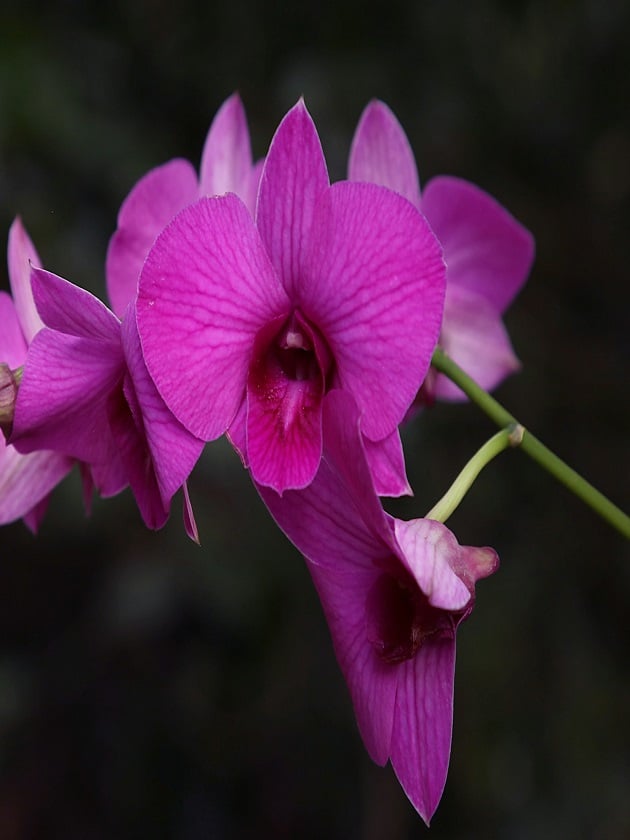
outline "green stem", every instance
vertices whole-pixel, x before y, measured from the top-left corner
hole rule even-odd
[[[520,447],[534,460],[570,490],[624,536],[630,540],[630,517],[551,451],[529,431],[525,430]],[[439,348],[434,351],[432,365],[451,380],[499,426],[503,427],[519,423],[506,409],[485,391]]]
[[[513,424],[498,432],[480,448],[478,452],[469,460],[446,493],[424,517],[444,523],[458,506],[484,467],[494,458],[508,447],[521,445],[523,427]]]

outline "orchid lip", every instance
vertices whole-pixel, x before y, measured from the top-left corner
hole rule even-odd
[[[454,638],[453,620],[449,612],[430,605],[429,600],[411,577],[391,574],[386,572],[379,575],[366,596],[366,630],[368,640],[372,645],[377,656],[386,663],[395,664],[413,658],[428,638]]]

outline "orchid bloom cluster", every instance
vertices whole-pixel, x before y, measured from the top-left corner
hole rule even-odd
[[[399,428],[423,404],[465,396],[430,365],[437,342],[487,389],[519,367],[501,316],[525,281],[533,259],[533,238],[509,213],[478,187],[454,177],[435,177],[421,194],[413,152],[400,124],[384,104],[372,101],[361,117],[351,146],[347,180],[331,184],[317,130],[302,100],[280,122],[264,160],[254,163],[243,106],[235,94],[219,109],[205,142],[199,177],[190,163],[178,158],[151,171],[138,182],[122,205],[106,259],[106,284],[111,308],[83,289],[44,268],[19,218],[9,232],[9,279],[14,298],[0,292],[0,416],[7,441],[0,450],[0,524],[22,518],[34,532],[40,525],[51,490],[78,463],[88,510],[93,491],[109,497],[130,486],[146,526],[159,529],[167,520],[174,494],[183,490],[185,529],[194,540],[198,536],[186,482],[206,443],[226,434],[275,520],[304,556],[320,597],[367,751],[379,765],[390,761],[410,801],[428,823],[444,789],[450,752],[456,629],[473,608],[475,582],[496,570],[498,559],[493,549],[462,546],[442,522],[426,518],[406,522],[390,517],[379,497],[410,494]]]

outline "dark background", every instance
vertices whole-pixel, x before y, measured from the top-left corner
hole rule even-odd
[[[462,543],[494,545],[503,563],[497,575],[479,585],[477,609],[459,633],[453,753],[446,791],[429,833],[410,806],[390,770],[373,767],[363,748],[315,594],[300,558],[271,522],[226,442],[209,445],[190,482],[203,544],[201,550],[185,539],[177,499],[170,523],[158,535],[145,530],[129,493],[96,504],[85,519],[76,475],[58,489],[37,539],[19,522],[0,533],[0,840],[271,838],[599,838],[617,840],[630,836],[628,613],[630,561],[625,541],[519,452],[505,454],[487,469],[450,523]],[[476,182],[503,202],[535,234],[538,255],[530,282],[506,317],[524,371],[499,388],[498,397],[527,425],[617,502],[628,507],[628,237],[630,230],[630,6],[622,0],[507,2],[343,2],[339,4],[117,0],[109,3],[48,1],[3,5],[0,14],[0,228],[20,213],[47,267],[103,296],[103,259],[120,203],[141,174],[174,155],[198,163],[205,134],[218,105],[237,88],[248,111],[256,156],[263,155],[277,122],[302,93],[316,121],[334,178],[343,177],[353,128],[367,100],[380,96],[394,109],[411,137],[423,182],[436,173],[452,173]],[[422,516],[493,428],[474,406],[436,406],[405,432],[410,474],[416,495],[404,515]]]

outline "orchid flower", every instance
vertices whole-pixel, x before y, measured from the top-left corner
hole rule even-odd
[[[69,472],[73,464],[71,459],[57,452],[43,451],[21,454],[12,445],[5,443],[4,435],[0,434],[0,526],[21,518],[34,533],[38,530],[47,507],[50,492]],[[13,298],[5,292],[0,292],[0,359],[10,369],[18,369],[25,361],[28,346],[43,326],[34,304],[30,283],[30,264],[39,265],[39,257],[19,218],[10,226],[8,246],[8,269]]]
[[[409,142],[398,120],[384,103],[374,100],[365,109],[359,121],[352,144],[348,168],[350,180],[377,183],[394,189],[414,204],[426,217],[443,248],[447,269],[447,283],[443,323],[439,343],[446,353],[487,391],[493,389],[508,375],[520,367],[501,317],[504,312],[526,281],[534,256],[534,243],[531,234],[489,195],[471,183],[455,177],[441,176],[431,179],[421,194],[417,168]],[[464,400],[464,393],[446,377],[432,370],[422,389],[422,399]]]
[[[147,367],[168,407],[189,431],[207,442],[227,433],[255,480],[278,491],[307,486],[316,474],[322,451],[321,411],[324,395],[333,387],[352,392],[363,413],[362,428],[375,477],[382,480],[378,492],[407,492],[398,427],[427,371],[441,324],[445,278],[440,248],[425,220],[406,200],[381,186],[343,182],[330,185],[317,130],[302,100],[283,119],[273,139],[262,172],[255,220],[237,195],[202,199],[181,211],[157,239],[142,269],[137,305],[138,330]]]
[[[106,262],[108,296],[114,312],[122,319],[128,303],[135,296],[141,268],[148,252],[158,234],[179,211],[202,196],[233,192],[240,196],[253,215],[262,163],[253,164],[248,127],[243,106],[238,94],[234,94],[223,103],[211,125],[204,145],[199,178],[190,162],[183,159],[174,159],[148,172],[134,187],[123,203],[119,212],[117,229],[110,241]]]
[[[30,346],[17,398],[11,442],[22,452],[51,449],[87,463],[97,488],[103,496],[112,496],[130,484],[147,527],[159,528],[166,522],[173,493],[182,486],[200,454],[203,443],[185,430],[170,413],[155,388],[142,359],[132,302],[122,322],[100,301],[88,292],[43,269],[32,268],[31,281],[35,303],[46,327],[37,333]],[[196,540],[196,530],[185,488],[185,529]]]
[[[350,691],[359,728],[370,757],[382,766],[388,759],[411,802],[427,823],[435,811],[445,784],[451,747],[456,628],[473,609],[475,581],[494,572],[499,561],[493,549],[460,546],[452,533],[440,522],[424,519],[405,522],[386,515],[374,490],[362,440],[356,403],[345,393],[333,390],[325,397],[323,455],[317,475],[308,488],[279,495],[260,485],[258,490],[277,523],[305,557],[328,622],[336,654]]]

